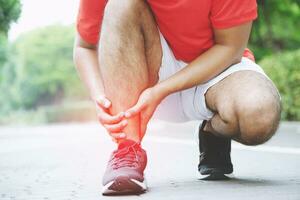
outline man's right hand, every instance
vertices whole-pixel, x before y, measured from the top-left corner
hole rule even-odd
[[[121,131],[127,126],[128,122],[125,118],[124,116],[124,112],[121,112],[116,115],[112,115],[109,113],[109,109],[111,106],[111,102],[104,96],[106,95],[101,95],[97,97],[95,101],[96,105],[97,116],[100,123],[103,125],[110,135],[115,141],[119,139],[123,139],[126,138],[126,134]]]

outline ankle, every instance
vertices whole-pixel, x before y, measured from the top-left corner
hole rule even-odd
[[[141,144],[141,140],[134,138],[123,138],[125,139],[120,139],[116,140],[116,142],[118,145],[126,141],[130,140],[136,143]]]

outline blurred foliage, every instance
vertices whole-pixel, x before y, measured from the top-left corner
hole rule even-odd
[[[17,39],[10,49],[8,60],[2,71],[3,79],[0,86],[2,91],[7,95],[0,97],[0,104],[5,105],[5,108],[2,108],[2,112],[19,109],[35,109],[40,106],[60,103],[64,99],[69,97],[75,99],[84,96],[82,87],[75,70],[72,60],[72,52],[74,37],[74,32],[73,28],[59,25],[53,25],[28,32]]]
[[[7,53],[7,39],[5,35],[6,34],[1,34],[0,32],[0,70],[1,70],[6,61]],[[1,80],[1,75],[2,75],[0,72],[0,82]]]
[[[258,0],[258,18],[253,24],[252,32],[250,41],[250,45],[251,49],[255,52],[256,59],[259,60],[266,56],[271,55],[277,52],[284,50],[295,50],[299,49],[300,45],[300,0]]]
[[[0,0],[0,32],[6,34],[8,31],[10,27],[11,22],[16,21],[19,17],[21,10],[21,5],[19,0]]]
[[[7,33],[10,27],[10,24],[18,19],[20,15],[21,11],[21,5],[19,0],[0,0],[0,70],[1,70],[6,60],[7,54]],[[0,72],[0,82],[1,80],[1,76],[2,74]]]
[[[263,67],[266,72],[276,85],[282,97],[283,110],[282,114],[282,118],[288,120],[300,120],[300,50],[290,52],[282,53],[278,53],[274,55],[264,58],[259,64]]]

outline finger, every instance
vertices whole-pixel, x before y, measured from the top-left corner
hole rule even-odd
[[[101,106],[102,107],[107,109],[111,106],[111,102],[104,96],[106,95],[100,95],[96,97],[96,101],[97,105]]]
[[[120,112],[119,114],[115,115],[111,115],[102,110],[99,110],[98,114],[98,118],[100,122],[100,123],[105,124],[116,124],[120,122],[120,120],[121,122],[124,116],[124,112]]]
[[[145,104],[143,104],[139,102],[137,104],[130,108],[125,112],[125,117],[128,118],[132,117],[140,113],[143,108],[145,107]]]
[[[124,120],[119,123],[117,124],[105,124],[103,125],[108,132],[111,133],[117,133],[121,131],[125,126],[127,126],[128,123],[127,120]]]
[[[110,135],[113,139],[115,142],[119,139],[123,139],[126,138],[126,134],[124,133],[110,133]]]

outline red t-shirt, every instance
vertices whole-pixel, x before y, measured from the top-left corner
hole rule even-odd
[[[169,44],[176,58],[183,61],[190,62],[207,50],[212,47],[214,43],[213,28],[218,29],[224,29],[232,27],[254,20],[257,16],[257,7],[256,0],[147,0],[154,14],[160,30]],[[79,12],[77,20],[77,28],[79,33],[84,40],[89,43],[94,44],[98,43],[100,29],[103,13],[107,0],[81,0]]]

